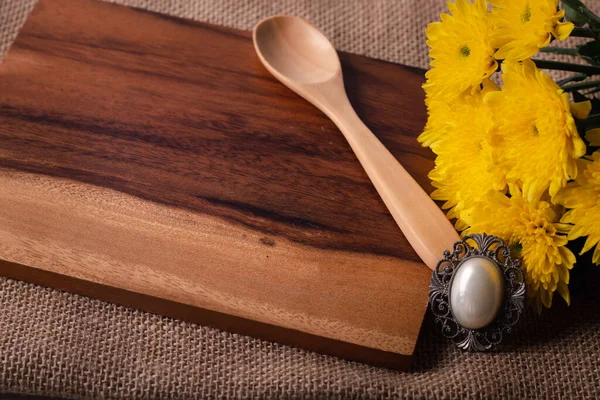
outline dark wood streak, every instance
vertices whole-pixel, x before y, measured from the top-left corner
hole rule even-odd
[[[194,138],[196,142],[190,142],[162,135],[156,126],[141,126],[130,124],[125,124],[107,119],[82,118],[72,115],[37,114],[37,110],[33,108],[17,108],[6,105],[0,105],[0,112],[4,118],[18,119],[23,122],[33,122],[40,125],[80,131],[96,135],[104,135],[116,138],[124,138],[178,151],[188,152],[194,155],[207,155],[204,146],[209,142],[201,137]],[[227,139],[220,139],[210,138],[210,142],[223,141],[230,141],[234,134],[247,134],[246,142],[260,142],[265,140],[272,140],[278,143],[277,150],[283,153],[296,154],[300,152],[309,157],[316,157],[332,161],[338,161],[347,154],[336,149],[326,149],[320,148],[311,143],[290,142],[286,137],[265,135],[262,131],[250,131],[247,126],[246,119],[238,115],[223,111],[222,115],[227,118],[227,122],[215,121],[198,121],[174,118],[165,119],[168,123],[194,129],[210,130],[219,133],[226,131]],[[359,184],[363,183],[347,177],[351,184]],[[420,156],[411,150],[405,153]],[[279,122],[274,118],[272,122]]]

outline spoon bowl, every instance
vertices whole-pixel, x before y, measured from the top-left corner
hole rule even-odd
[[[335,49],[326,37],[316,28],[308,22],[302,19],[289,16],[275,16],[264,19],[254,27],[253,36],[257,53],[270,72],[280,80],[284,79],[290,82],[300,82],[304,84],[317,83],[326,81],[341,73],[341,65]]]

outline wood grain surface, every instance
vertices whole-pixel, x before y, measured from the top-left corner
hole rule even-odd
[[[40,0],[0,67],[0,274],[217,327],[361,361],[403,369],[409,365],[426,307],[430,271],[422,264],[392,219],[340,132],[324,115],[271,77],[255,56],[249,33],[171,18],[92,0]],[[426,175],[432,166],[431,155],[414,140],[425,123],[421,73],[405,67],[342,53],[341,57],[348,95],[361,118],[427,191],[431,190]]]

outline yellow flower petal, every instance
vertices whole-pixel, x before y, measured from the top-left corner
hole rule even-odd
[[[560,40],[564,40],[569,37],[569,36],[574,28],[574,24],[570,22],[561,22],[556,25],[554,29],[553,34],[556,38]]]
[[[586,119],[591,111],[592,108],[591,101],[588,100],[586,101],[575,103],[571,103],[570,106],[570,110],[573,116],[578,119],[583,120],[581,119]]]
[[[596,151],[588,160],[583,159],[578,165],[579,171],[576,179],[558,192],[555,198],[555,202],[571,209],[562,217],[562,222],[574,224],[568,236],[569,240],[573,240],[578,238],[588,236],[581,251],[581,255],[595,247],[593,258],[594,263],[600,264],[600,253],[598,244],[600,243],[600,226],[597,221],[600,221],[600,151]]]
[[[591,146],[600,146],[600,128],[594,128],[587,131],[586,132],[585,136]]]
[[[500,90],[500,87],[494,82],[491,79],[487,78],[483,80],[482,85],[482,89],[481,94],[484,94]]]
[[[592,260],[595,264],[600,265],[600,246],[596,246],[596,248],[593,254],[593,260]]]

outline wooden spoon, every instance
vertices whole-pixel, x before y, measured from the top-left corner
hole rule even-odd
[[[277,79],[325,113],[343,133],[381,197],[398,225],[416,252],[429,268],[434,269],[446,249],[452,249],[454,243],[460,240],[458,234],[443,213],[418,184],[357,116],[350,103],[345,92],[340,62],[334,47],[322,33],[308,22],[300,18],[288,16],[272,16],[261,21],[254,27],[253,34],[254,47],[262,63]]]

